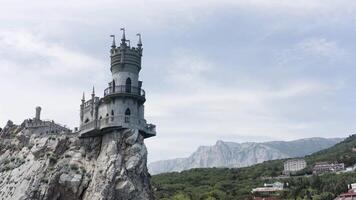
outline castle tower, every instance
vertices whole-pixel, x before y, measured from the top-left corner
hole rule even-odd
[[[110,70],[112,75],[112,79],[104,91],[104,98],[95,97],[95,92],[93,87],[92,97],[89,101],[85,101],[84,96],[82,100],[80,118],[81,122],[80,129],[80,133],[81,137],[88,137],[103,134],[114,129],[133,128],[138,129],[145,138],[157,135],[156,134],[155,125],[151,124],[148,124],[144,118],[144,104],[146,100],[145,96],[145,92],[142,88],[142,81],[139,80],[139,74],[141,69],[142,47],[141,35],[137,33],[138,39],[137,47],[130,47],[130,41],[126,39],[125,33],[125,29],[121,29],[122,31],[121,43],[116,47],[115,35],[111,35],[113,39],[110,52],[111,64]]]
[[[41,108],[42,107],[38,106],[36,108],[36,113],[35,118],[36,120],[40,120],[41,110]]]

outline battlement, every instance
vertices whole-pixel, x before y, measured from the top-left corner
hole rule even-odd
[[[124,32],[123,33],[120,45],[118,47],[116,46],[115,35],[112,35],[113,39],[113,43],[111,47],[111,70],[113,73],[118,71],[118,69],[122,69],[125,66],[127,66],[126,69],[135,68],[137,68],[137,71],[140,71],[141,67],[141,63],[142,51],[143,51],[142,46],[141,35],[137,34],[139,37],[138,44],[137,42],[137,47],[131,47],[131,43],[130,40],[126,40],[125,33],[125,29],[120,29]]]
[[[139,71],[141,68],[141,51],[138,51],[136,47],[135,49],[134,46],[132,49],[126,48],[128,49],[123,49],[120,47],[114,49],[112,54],[111,57],[111,69],[112,73],[114,70],[113,70],[116,66],[119,68],[123,66],[133,66],[137,68]]]

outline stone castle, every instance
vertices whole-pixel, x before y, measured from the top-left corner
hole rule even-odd
[[[80,107],[80,124],[79,131],[75,128],[74,132],[79,134],[81,138],[98,136],[114,130],[119,130],[127,128],[136,129],[146,138],[151,137],[156,135],[156,126],[152,124],[148,124],[144,117],[145,92],[142,88],[142,81],[139,81],[139,73],[141,69],[142,47],[141,35],[137,33],[138,39],[137,47],[131,47],[125,35],[125,29],[122,29],[123,33],[120,45],[116,46],[115,36],[112,34],[113,40],[110,52],[111,54],[111,66],[112,80],[104,91],[104,97],[100,98],[95,95],[94,86],[90,99],[86,101],[84,93]],[[25,129],[29,129],[32,133],[37,132],[41,135],[55,133],[71,133],[72,131],[66,127],[50,120],[40,120],[41,110],[41,106],[36,107],[36,114],[34,118],[25,120]]]
[[[24,128],[32,133],[41,135],[48,134],[70,133],[72,133],[72,131],[70,129],[63,125],[56,123],[52,120],[42,120],[41,117],[41,107],[37,106],[39,107],[36,107],[36,112],[35,117],[31,119],[27,119],[23,122]]]
[[[122,28],[123,33],[120,45],[116,47],[114,35],[111,50],[111,65],[112,79],[102,98],[96,96],[94,90],[90,99],[86,101],[84,94],[80,108],[80,126],[73,131],[51,120],[41,120],[41,108],[37,106],[35,117],[26,120],[20,125],[13,124],[10,120],[0,132],[0,199],[13,200],[100,200],[154,200],[154,194],[150,182],[150,175],[147,168],[147,149],[144,142],[145,138],[151,137],[156,135],[155,125],[148,124],[144,117],[145,92],[142,88],[142,83],[139,79],[139,73],[141,69],[142,45],[140,34],[137,47],[132,47],[125,37],[125,30]]]
[[[111,54],[111,68],[112,78],[104,92],[104,96],[102,98],[96,97],[94,89],[89,100],[85,101],[85,95],[83,94],[82,102],[80,106],[80,126],[79,131],[80,137],[89,137],[102,135],[113,130],[126,129],[124,128],[137,129],[146,138],[151,137],[156,135],[155,125],[147,123],[144,117],[144,104],[146,100],[145,96],[145,92],[142,88],[142,81],[139,81],[139,73],[141,69],[142,47],[141,35],[137,33],[138,39],[137,47],[130,47],[130,41],[125,38],[125,29],[121,28],[123,32],[120,45],[116,47],[115,36],[112,34],[113,40],[110,52]]]

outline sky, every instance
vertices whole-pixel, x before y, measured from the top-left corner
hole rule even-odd
[[[141,33],[144,47],[142,69],[140,75],[146,93],[145,114],[148,121],[157,125],[157,137],[146,139],[149,162],[165,159],[188,156],[201,145],[212,145],[218,140],[241,142],[256,142],[276,140],[290,140],[309,137],[344,137],[356,132],[356,67],[356,1],[348,0],[202,0],[189,1],[179,0],[126,1],[110,0],[73,1],[17,0],[0,0],[0,128],[10,119],[18,124],[27,118],[33,118],[36,106],[42,106],[42,118],[50,119],[73,128],[79,125],[79,106],[83,91],[88,95],[94,85],[98,96],[102,96],[107,83],[111,80],[109,51],[111,43],[110,34],[121,35],[120,28],[125,27],[127,37],[134,45],[137,41],[136,33]]]

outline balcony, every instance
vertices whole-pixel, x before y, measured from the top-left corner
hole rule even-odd
[[[142,133],[145,138],[151,137],[156,135],[156,126],[152,124],[147,124],[146,120],[128,116],[124,115],[119,115],[115,116],[111,116],[107,117],[97,120],[91,121],[82,125],[80,128],[80,136],[83,137],[89,137],[94,136],[101,135],[103,130],[113,128],[126,128],[137,129]]]
[[[141,88],[127,85],[118,85],[120,86],[110,87],[105,89],[104,92],[104,99],[105,97],[126,96],[136,97],[139,99],[145,101],[145,91],[142,89]]]

